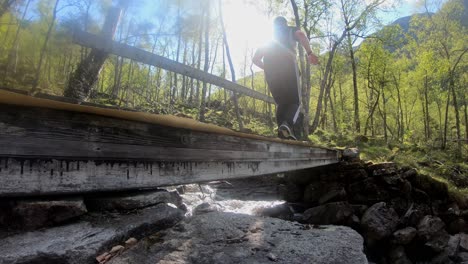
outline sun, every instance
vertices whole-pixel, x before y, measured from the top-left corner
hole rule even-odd
[[[272,21],[268,16],[260,11],[257,7],[247,0],[223,0],[223,13],[225,26],[232,55],[235,64],[243,64],[246,56],[246,51],[250,55],[251,52],[269,42],[272,38]],[[250,63],[250,58],[248,58],[248,63]]]

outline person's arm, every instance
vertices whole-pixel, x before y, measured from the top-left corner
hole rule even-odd
[[[255,53],[253,59],[252,57],[252,62],[258,67],[262,69],[264,69],[264,65],[263,61],[264,53],[263,49],[259,48],[260,49],[257,49]]]
[[[304,48],[306,50],[309,63],[316,65],[318,64],[318,58],[317,56],[313,54],[309,44],[309,40],[305,34],[305,33],[300,30],[297,30],[295,33],[295,37]]]

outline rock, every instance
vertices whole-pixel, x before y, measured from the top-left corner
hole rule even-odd
[[[437,199],[444,200],[448,198],[448,187],[446,183],[436,180],[429,176],[420,174],[412,180],[411,184],[412,182],[413,187],[420,189],[427,193],[428,193],[432,194],[430,195],[432,199]]]
[[[319,201],[319,204],[323,204],[331,202],[340,201],[342,201],[346,199],[346,192],[344,188],[342,187],[341,187],[337,189],[333,189],[329,190],[329,192],[320,197]]]
[[[355,203],[361,203],[370,205],[383,200],[387,200],[389,196],[388,192],[379,187],[376,183],[374,179],[370,178],[366,178],[365,180],[351,184],[348,187],[347,193],[349,198],[350,202]]]
[[[468,264],[468,253],[466,252],[462,252],[460,253],[459,253],[457,257],[460,261],[459,263],[464,264]]]
[[[325,192],[323,187],[316,183],[308,184],[304,191],[303,197],[303,201],[304,203],[313,204],[318,202],[320,198],[323,194]]]
[[[438,253],[443,251],[447,245],[450,238],[450,235],[444,230],[441,231],[431,237],[425,244],[425,246],[429,248],[433,251]]]
[[[16,202],[11,211],[15,222],[14,224],[18,224],[27,229],[34,229],[43,227],[56,225],[83,215],[87,213],[87,209],[81,198],[75,198],[77,199],[57,200],[25,200]]]
[[[405,179],[411,179],[417,176],[418,174],[416,170],[417,169],[412,168],[408,170],[406,170],[406,171],[402,173],[402,177]]]
[[[129,248],[137,244],[138,242],[138,240],[137,239],[132,237],[132,238],[127,239],[125,242],[125,247],[128,248]]]
[[[468,223],[462,218],[457,218],[448,224],[447,231],[451,234],[463,233],[462,232],[468,233]]]
[[[393,240],[392,240],[395,244],[404,245],[408,244],[415,238],[417,234],[417,230],[415,228],[411,227],[408,227],[401,229],[394,232],[393,235]]]
[[[461,251],[468,252],[468,234],[464,233],[461,233],[460,236],[460,245],[459,243],[460,249]]]
[[[386,175],[393,175],[397,173],[398,169],[397,165],[396,164],[391,162],[386,162],[388,163],[381,163],[375,164],[368,166],[367,171],[368,169],[369,174],[375,177],[378,177]]]
[[[268,253],[267,256],[268,259],[275,262],[278,260],[278,257],[275,255],[271,253]]]
[[[332,196],[336,195],[341,195],[343,194],[341,190],[345,191],[343,187],[336,183],[310,183],[306,188],[304,192],[303,202],[309,204],[316,204],[323,198],[324,200],[329,199],[338,198]],[[323,196],[328,196],[326,197]]]
[[[150,191],[121,194],[114,194],[102,197],[97,197],[89,198],[85,200],[86,204],[90,210],[97,211],[130,211],[135,209],[139,209],[150,206],[162,203],[170,203],[175,205],[179,207],[182,205],[182,199],[176,191],[169,192],[164,190],[159,190],[155,191]]]
[[[207,213],[212,212],[216,212],[221,211],[219,207],[219,206],[213,204],[207,203],[209,202],[205,202],[199,205],[193,210],[193,214],[198,215]]]
[[[163,234],[160,241],[156,243],[145,239],[119,256],[110,260],[109,264],[122,264],[137,263],[142,264],[151,263],[221,263],[225,264],[238,263],[270,263],[274,261],[280,263],[368,263],[363,251],[363,239],[357,232],[347,227],[337,226],[327,226],[319,228],[311,228],[307,225],[298,224],[274,218],[266,218],[230,213],[213,212],[194,216],[183,223],[185,232],[170,229]]]
[[[348,203],[344,202],[334,202],[336,203],[331,203],[314,207],[309,209],[304,212],[304,219],[307,223],[314,224],[328,225],[333,224],[342,224],[346,222],[354,213],[352,207]]]
[[[141,237],[155,232],[173,225],[182,219],[184,214],[181,210],[173,208],[164,204],[160,204],[153,207],[143,209],[134,214],[122,215],[116,215],[112,221],[109,221],[109,217],[97,216],[87,216],[86,221],[61,226],[48,229],[10,236],[0,240],[0,263],[18,264],[21,263],[57,263],[70,264],[95,263],[95,257],[101,254],[105,250],[129,237]]]
[[[426,215],[420,222],[417,227],[418,231],[418,236],[422,238],[426,241],[428,241],[432,237],[441,231],[444,230],[445,226],[444,222],[438,217],[433,216],[429,215]]]
[[[282,188],[284,188],[283,195],[282,195],[285,201],[290,202],[300,202],[303,196],[303,192],[299,186],[298,185],[291,182],[287,182]]]
[[[359,160],[360,151],[356,148],[346,148],[348,149],[344,149],[342,153],[343,159],[350,161],[355,160]]]
[[[361,225],[364,235],[369,246],[373,246],[377,242],[383,239],[388,237],[395,231],[398,224],[399,219],[397,214],[394,209],[387,207],[386,202],[381,202],[373,205],[365,212],[361,220]]]
[[[343,176],[349,184],[350,183],[356,182],[364,180],[368,177],[366,170],[362,169],[355,169],[351,170],[343,172]]]
[[[256,210],[256,215],[261,216],[272,217],[281,218],[279,219],[289,220],[293,217],[294,213],[294,212],[289,204],[285,203],[284,203],[271,207],[264,208],[260,208]]]
[[[403,246],[399,246],[392,248],[389,253],[389,255],[390,263],[395,264],[410,264],[412,263],[408,258],[405,252],[405,250]]]
[[[455,236],[450,236],[447,246],[444,251],[446,252],[446,255],[452,258],[456,256],[458,254],[459,250],[460,239],[460,235],[453,235]]]
[[[354,211],[358,217],[362,217],[362,216],[369,207],[367,205],[357,204],[353,204],[351,205]]]

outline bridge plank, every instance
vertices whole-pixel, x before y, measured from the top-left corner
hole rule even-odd
[[[248,177],[321,166],[338,162],[341,154],[335,150],[238,136],[179,128],[86,113],[0,103],[0,182],[0,197],[61,194],[140,189],[169,185]]]

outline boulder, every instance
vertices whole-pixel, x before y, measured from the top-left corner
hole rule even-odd
[[[217,205],[206,202],[204,202],[194,208],[193,213],[194,215],[198,215],[207,213],[212,212],[217,212],[221,211],[221,208]]]
[[[75,199],[57,200],[26,200],[15,202],[11,210],[13,222],[12,225],[18,225],[28,230],[40,228],[40,227],[53,226],[65,222],[83,215],[87,213],[87,209],[82,198],[73,198]]]
[[[403,245],[409,244],[416,236],[417,235],[417,231],[415,228],[411,227],[408,227],[401,229],[394,232],[392,242],[396,244]]]
[[[361,227],[363,231],[364,235],[369,246],[373,246],[377,242],[390,236],[395,231],[399,221],[399,217],[393,208],[388,207],[385,202],[381,202],[373,205],[365,212],[361,220]]]
[[[282,203],[275,206],[263,208],[260,208],[256,210],[256,215],[261,216],[270,217],[281,218],[279,219],[289,220],[293,218],[294,214],[294,212],[290,205],[286,203]]]
[[[347,194],[350,202],[355,203],[369,204],[370,205],[383,200],[388,200],[389,196],[388,192],[377,185],[374,179],[370,178],[366,178],[365,180],[358,182],[353,183],[348,186]]]
[[[348,219],[352,217],[354,213],[353,209],[351,205],[345,202],[336,202],[334,203],[330,203],[311,208],[304,212],[304,218],[305,222],[312,224],[320,224],[324,225],[335,224],[342,224],[347,223]]]
[[[246,263],[346,263],[368,263],[363,251],[363,239],[357,232],[347,227],[337,226],[326,226],[319,228],[312,228],[308,225],[304,225],[274,218],[266,218],[230,213],[213,212],[194,216],[181,224],[183,228],[171,229],[161,234],[157,243],[149,239],[144,239],[135,246],[112,259],[108,264],[153,263],[217,263],[221,264]]]
[[[322,199],[323,201],[327,200],[332,200],[344,195],[343,194],[342,191],[344,191],[343,187],[336,183],[311,183],[305,189],[303,198],[303,202],[309,204],[316,204]]]
[[[451,234],[463,233],[462,232],[468,233],[468,223],[462,218],[456,218],[448,224],[447,229],[447,231]]]
[[[320,203],[318,204],[325,204],[330,202],[341,201],[345,200],[346,198],[346,192],[344,188],[342,187],[338,187],[340,188],[334,188],[328,191],[329,192],[321,196],[318,202]]]
[[[468,234],[464,233],[461,233],[460,236],[460,245],[459,243],[460,249],[461,251],[468,252]]]
[[[112,221],[109,221],[109,216],[98,215],[94,216],[87,216],[86,221],[82,221],[75,223],[38,231],[15,235],[10,236],[0,240],[0,263],[18,264],[21,263],[57,263],[70,264],[95,263],[95,258],[116,245],[132,237],[138,238],[155,232],[173,225],[178,222],[183,218],[183,211],[173,208],[164,204],[160,204],[153,207],[146,208],[133,214],[118,215],[114,215]]]
[[[179,207],[182,205],[182,199],[177,191],[169,192],[165,190],[158,190],[156,191],[134,192],[122,194],[114,194],[105,196],[88,198],[85,200],[86,204],[90,210],[97,211],[128,211],[136,209],[140,209],[146,207],[162,203],[170,203],[175,205]]]
[[[407,256],[405,252],[405,250],[403,246],[397,246],[390,249],[388,256],[389,254],[389,257],[390,263],[395,264],[410,264],[412,263]]]
[[[444,222],[438,217],[430,215],[426,215],[419,223],[417,227],[418,231],[418,236],[425,240],[426,241],[430,240],[433,236],[440,232],[444,230],[445,226]]]
[[[356,148],[347,148],[342,151],[342,155],[344,160],[352,161],[355,160],[359,160],[360,153],[358,149]]]
[[[396,164],[391,162],[386,162],[388,163],[383,163],[373,164],[369,166],[368,165],[367,171],[368,169],[369,174],[375,177],[378,177],[386,175],[393,175],[397,173],[398,172],[398,168]]]

